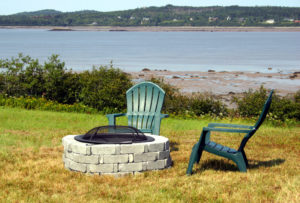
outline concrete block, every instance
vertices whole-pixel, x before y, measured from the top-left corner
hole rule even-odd
[[[125,144],[127,145],[121,145],[121,154],[139,153],[143,153],[145,150],[145,145],[143,144],[133,144],[129,145]]]
[[[93,155],[88,155],[87,157],[87,155],[71,153],[66,153],[67,158],[68,158],[78,163],[82,163],[97,164],[99,163],[99,156]]]
[[[120,145],[116,145],[115,147],[116,149],[115,154],[117,155],[121,153],[120,150],[121,152],[121,146]]]
[[[119,164],[113,164],[113,172],[116,173],[119,171]]]
[[[119,171],[122,172],[129,172],[142,171],[143,167],[141,166],[143,166],[142,162],[138,163],[133,163],[119,164]]]
[[[91,153],[91,148],[84,143],[80,143],[76,141],[78,143],[76,143],[72,141],[69,145],[71,147],[71,151],[74,153],[82,154],[86,155],[90,155]]]
[[[142,162],[142,171],[146,171],[147,169],[147,164],[149,163],[145,162]]]
[[[134,162],[141,162],[152,161],[156,160],[159,154],[159,152],[148,152],[146,153],[138,154],[134,154]]]
[[[91,148],[91,153],[94,154],[115,154],[116,152],[116,146],[112,144],[108,145],[103,145],[99,144],[101,145],[93,145]]]
[[[70,152],[72,151],[70,143],[73,141],[75,141],[74,139],[74,135],[69,135],[62,138],[62,143],[64,147],[64,152]]]
[[[165,150],[167,151],[163,151],[159,152],[158,158],[159,160],[163,159],[167,159],[165,158],[169,157],[170,153],[169,150]]]
[[[129,161],[127,162],[131,162],[130,163],[134,161],[134,157],[133,154],[128,154]]]
[[[89,164],[87,167],[88,172],[97,173],[112,173],[114,172],[114,168],[113,164],[100,164],[96,165],[92,164]]]
[[[121,154],[119,155],[103,155],[104,163],[128,163],[129,157],[128,159],[128,154]]]
[[[99,163],[102,164],[104,163],[104,155],[98,155],[99,157]]]
[[[164,151],[165,145],[166,144],[162,142],[160,143],[155,143],[149,144],[148,149],[149,152],[153,152]]]
[[[147,170],[154,170],[161,169],[165,168],[165,162],[166,164],[165,160],[159,160],[155,161],[148,161],[147,164]]]
[[[67,146],[69,144],[70,140],[74,140],[74,135],[68,135],[62,138],[62,142],[63,146]]]
[[[144,147],[144,151],[145,153],[149,152],[148,148],[149,144],[146,144]]]
[[[75,162],[71,160],[69,160],[69,168],[76,171],[85,172],[87,171],[87,166],[86,164],[78,163]]]

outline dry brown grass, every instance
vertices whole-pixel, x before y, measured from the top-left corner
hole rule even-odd
[[[247,173],[240,173],[232,162],[204,152],[199,165],[195,165],[193,176],[185,176],[188,161],[192,146],[198,140],[202,128],[208,121],[185,120],[169,119],[163,122],[162,129],[162,134],[168,137],[171,142],[171,154],[174,164],[172,168],[164,170],[145,172],[139,175],[116,178],[109,176],[86,175],[65,170],[62,161],[63,148],[61,144],[61,138],[67,134],[84,132],[93,126],[105,124],[104,116],[64,113],[59,113],[6,109],[0,109],[0,201],[5,202],[137,202],[251,202],[300,202],[300,127],[283,128],[264,125],[249,142],[245,149],[250,161],[250,168]],[[236,147],[241,140],[242,135],[226,134],[215,134],[214,139],[219,142],[229,146]]]

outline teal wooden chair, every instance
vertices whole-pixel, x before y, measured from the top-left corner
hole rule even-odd
[[[191,176],[192,170],[194,163],[199,163],[203,150],[213,154],[227,158],[235,162],[241,172],[247,172],[248,161],[245,153],[244,148],[247,142],[256,132],[263,122],[267,114],[271,104],[272,99],[273,89],[270,93],[268,98],[265,103],[262,111],[258,120],[254,126],[238,125],[232,124],[212,123],[208,124],[208,127],[204,127],[200,138],[198,142],[193,147],[188,166],[186,174]],[[246,134],[243,139],[238,149],[238,150],[233,149],[219,144],[212,141],[210,141],[210,134],[214,131],[221,132],[240,133],[244,133]]]
[[[109,125],[116,125],[116,117],[126,116],[128,120],[128,125],[136,128],[140,130],[145,133],[150,133],[156,135],[160,135],[160,127],[161,119],[169,117],[167,114],[161,114],[161,110],[163,105],[165,94],[164,90],[157,85],[151,82],[142,82],[131,87],[126,93],[127,103],[127,113],[110,114],[106,115],[109,121]]]

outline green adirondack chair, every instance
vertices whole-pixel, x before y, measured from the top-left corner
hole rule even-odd
[[[109,121],[109,125],[116,125],[116,117],[125,116],[128,118],[128,126],[131,126],[141,130],[142,132],[146,133],[150,133],[156,135],[160,135],[160,127],[161,119],[169,117],[167,114],[160,114],[163,105],[165,94],[164,90],[157,85],[151,82],[142,82],[131,87],[126,93],[127,103],[127,113],[110,114],[106,115]]]
[[[208,124],[208,127],[204,127],[200,138],[198,142],[194,146],[190,158],[188,167],[186,172],[187,176],[192,174],[192,169],[195,162],[199,163],[203,150],[213,154],[227,158],[235,162],[241,172],[247,172],[248,161],[245,153],[244,148],[247,142],[256,132],[263,122],[267,114],[271,104],[272,99],[273,89],[270,93],[268,98],[265,103],[262,111],[258,120],[254,126],[238,125],[232,124],[212,123]],[[210,141],[210,134],[214,131],[221,132],[240,133],[244,133],[246,134],[243,139],[238,149],[238,150],[233,149],[219,144],[212,141]]]

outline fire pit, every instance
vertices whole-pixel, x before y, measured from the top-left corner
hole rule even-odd
[[[63,161],[66,168],[73,171],[77,171],[85,173],[96,174],[100,175],[105,174],[114,175],[133,174],[144,171],[151,170],[155,170],[167,168],[171,166],[171,160],[169,148],[169,142],[168,138],[161,136],[145,134],[134,128],[125,126],[105,126],[94,128],[84,135],[67,135],[62,140],[64,148]]]

